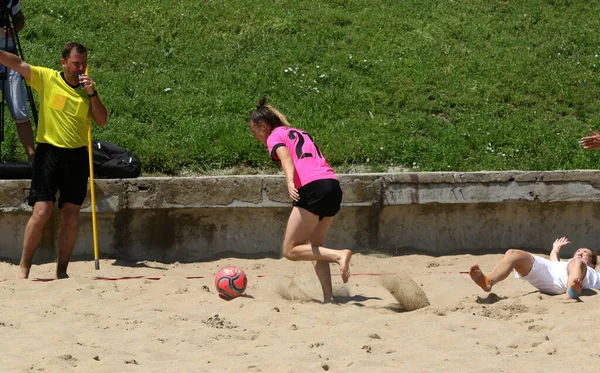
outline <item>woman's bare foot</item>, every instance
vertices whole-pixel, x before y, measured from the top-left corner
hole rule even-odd
[[[480,268],[477,264],[473,264],[469,270],[469,274],[472,280],[478,285],[486,292],[490,292],[492,287],[489,280],[483,273]]]
[[[342,252],[339,260],[337,261],[340,265],[341,269],[341,276],[344,283],[347,283],[349,279],[350,275],[350,262],[352,255],[353,254],[351,250],[345,249],[347,250],[342,250]]]

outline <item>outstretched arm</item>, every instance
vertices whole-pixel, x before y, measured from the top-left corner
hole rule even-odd
[[[27,80],[31,78],[30,65],[24,61],[17,55],[0,50],[0,64],[1,64],[17,72],[23,76]]]
[[[280,146],[276,151],[276,153],[281,162],[282,167],[286,178],[286,181],[290,198],[294,201],[296,201],[300,198],[297,190],[294,185],[294,170],[295,172],[294,164],[288,149],[284,146]]]
[[[550,253],[550,260],[553,261],[560,261],[560,251],[563,246],[570,243],[566,237],[563,237],[556,239],[553,244],[553,247]]]

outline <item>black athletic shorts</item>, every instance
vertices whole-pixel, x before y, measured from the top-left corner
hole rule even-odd
[[[89,173],[89,168],[88,153],[86,147],[75,148],[73,149],[61,148],[45,143],[39,143],[36,149],[33,167],[33,173],[28,203],[32,207],[37,201],[56,201],[56,193],[60,190],[59,208],[66,202],[81,206],[86,196]]]
[[[336,215],[340,209],[343,194],[338,180],[332,179],[324,179],[311,182],[303,186],[298,189],[299,195],[299,200],[293,202],[293,206],[299,207],[319,216],[319,220],[321,220],[325,217],[331,217]]]

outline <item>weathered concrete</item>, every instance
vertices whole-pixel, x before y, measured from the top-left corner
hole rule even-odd
[[[372,251],[383,250],[414,249],[436,254],[490,250],[504,250],[514,247],[529,249],[549,248],[556,237],[568,236],[575,246],[600,247],[600,239],[595,228],[600,226],[600,174],[594,171],[511,172],[366,174],[340,175],[344,196],[342,209],[330,231],[326,244],[333,247]],[[230,252],[245,255],[275,255],[279,253],[290,204],[282,176],[225,176],[188,178],[144,178],[120,180],[96,180],[98,239],[101,256],[133,260],[195,261]],[[0,181],[0,258],[14,261],[19,260],[25,226],[32,210],[26,204],[29,185],[28,180]],[[93,246],[90,201],[84,203],[75,255],[93,258]],[[36,262],[53,260],[59,224],[58,211],[47,226],[36,258]]]

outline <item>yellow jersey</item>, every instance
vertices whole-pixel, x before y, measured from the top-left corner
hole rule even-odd
[[[38,143],[47,143],[62,148],[75,148],[87,146],[87,130],[92,118],[90,100],[86,91],[78,86],[75,88],[71,86],[64,80],[59,71],[37,66],[30,66],[31,75],[27,82],[38,94],[40,102],[40,112],[36,139]]]

